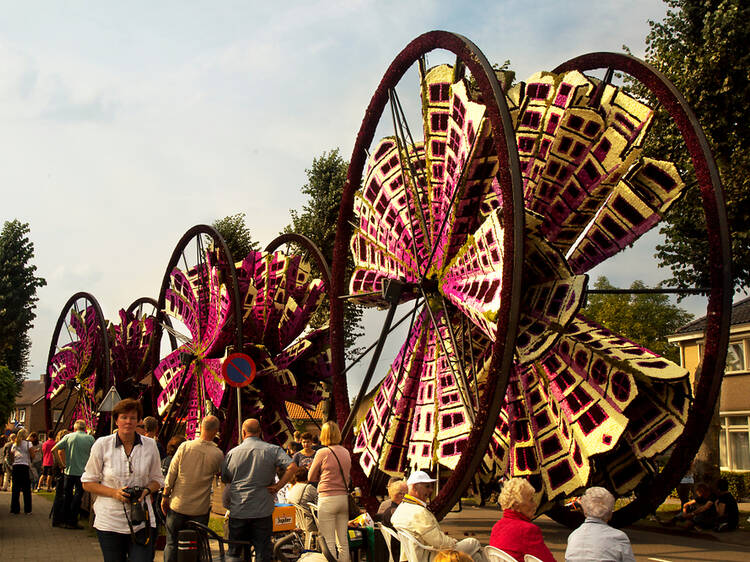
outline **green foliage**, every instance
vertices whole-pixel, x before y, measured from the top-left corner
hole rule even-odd
[[[245,221],[246,213],[238,213],[236,214],[227,216],[214,222],[212,226],[221,234],[227,244],[233,259],[237,262],[243,260],[251,251],[260,249],[258,242],[253,240]]]
[[[4,427],[12,412],[15,407],[15,400],[19,390],[15,377],[9,368],[0,364],[0,423]]]
[[[721,471],[721,477],[727,480],[729,488],[729,490],[738,501],[742,499],[750,496],[750,472],[743,472]]]
[[[663,22],[649,22],[651,30],[647,38],[646,60],[667,76],[684,96],[695,112],[711,147],[722,179],[727,209],[733,257],[733,267],[736,288],[750,286],[750,153],[747,149],[750,144],[750,72],[750,3],[745,0],[664,0],[669,9]],[[666,237],[665,243],[656,247],[661,266],[668,266],[672,273],[671,283],[681,287],[696,286],[709,287],[708,244],[702,202],[684,142],[664,110],[660,109],[647,145],[649,155],[674,162],[690,186],[684,198],[672,207],[661,230]],[[634,90],[648,97],[643,88]]]
[[[305,170],[308,181],[300,190],[309,198],[300,211],[290,210],[292,223],[284,229],[284,233],[291,232],[309,237],[320,250],[330,267],[332,261],[339,207],[344,184],[347,176],[348,164],[340,155],[338,148],[313,159],[312,167]],[[346,336],[345,343],[349,357],[358,352],[353,345],[362,334],[361,322],[362,308],[348,301],[344,305],[344,332]],[[326,300],[310,323],[314,328],[328,323],[329,304]],[[349,259],[348,272],[353,268],[353,262]]]
[[[46,280],[35,276],[36,268],[31,262],[34,256],[34,246],[28,236],[30,229],[28,224],[14,220],[5,222],[0,237],[0,364],[6,365],[12,373],[19,389],[28,365],[29,352],[31,345],[28,332],[32,327],[36,315],[34,311],[38,299],[36,295],[37,289],[46,285]]]
[[[587,305],[581,312],[586,317],[627,338],[679,364],[679,353],[677,345],[667,343],[667,336],[692,319],[693,315],[670,303],[667,294],[589,294]],[[600,276],[593,287],[599,290],[610,290],[615,288],[606,277]],[[631,284],[630,289],[635,290],[647,288],[643,282],[637,280]]]

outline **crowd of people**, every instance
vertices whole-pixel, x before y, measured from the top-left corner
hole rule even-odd
[[[92,493],[95,528],[105,561],[153,561],[158,524],[163,523],[166,530],[165,562],[177,560],[177,535],[191,521],[208,526],[213,489],[218,474],[225,485],[223,503],[227,511],[229,540],[228,553],[228,560],[250,560],[251,548],[260,562],[272,561],[273,510],[280,499],[297,506],[298,527],[305,531],[305,548],[312,548],[312,534],[338,562],[349,562],[348,529],[350,518],[350,454],[341,444],[341,433],[335,422],[325,422],[319,437],[298,432],[287,450],[262,440],[259,420],[247,419],[242,423],[240,444],[224,455],[216,444],[220,423],[215,415],[203,418],[197,439],[171,438],[164,449],[157,439],[158,423],[154,417],[142,418],[141,403],[127,398],[113,408],[114,433],[96,440],[90,435],[83,420],[76,421],[72,432],[64,430],[42,443],[22,429],[0,444],[4,468],[3,489],[11,488],[11,513],[19,515],[22,497],[25,513],[32,513],[32,488],[56,490],[51,525],[78,530],[83,490]],[[459,540],[446,534],[428,507],[437,480],[417,469],[406,480],[392,477],[387,486],[388,496],[380,505],[375,520],[397,531],[402,540],[390,545],[394,559],[415,562],[481,562],[487,560],[487,550],[472,536]],[[555,560],[533,520],[537,509],[537,494],[527,479],[513,478],[504,483],[498,498],[503,514],[492,528],[488,547],[499,549],[521,562],[529,554],[544,562]],[[569,535],[564,559],[571,562],[602,560],[635,560],[627,534],[609,525],[616,499],[605,488],[591,487],[577,500],[586,520]],[[684,487],[679,489],[682,506],[676,517],[662,523],[722,531],[737,529],[739,513],[737,503],[728,490],[728,481],[721,479],[714,492],[704,483],[681,482],[693,486],[693,500],[686,497]]]

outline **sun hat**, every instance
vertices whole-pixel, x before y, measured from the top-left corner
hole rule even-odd
[[[407,485],[412,485],[422,483],[432,483],[436,482],[436,479],[432,478],[424,471],[414,471],[409,477],[407,481]]]

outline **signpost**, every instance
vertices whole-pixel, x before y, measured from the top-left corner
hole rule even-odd
[[[116,404],[121,401],[121,397],[114,386],[111,387],[98,408],[98,412],[111,412]],[[110,415],[110,433],[114,432],[113,431],[113,419]]]
[[[256,367],[252,359],[246,353],[231,353],[224,361],[222,365],[222,375],[227,384],[236,388],[237,398],[238,443],[242,442],[242,432],[241,428],[242,424],[241,407],[241,388],[248,385],[254,380],[256,373]]]

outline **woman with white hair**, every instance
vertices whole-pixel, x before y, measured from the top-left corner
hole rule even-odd
[[[553,562],[555,559],[548,547],[544,543],[540,528],[530,521],[535,514],[537,506],[534,487],[524,478],[512,478],[505,483],[499,496],[499,500],[503,513],[501,519],[493,526],[490,539],[490,546],[500,549],[522,562],[526,554],[530,554],[545,562]]]
[[[600,487],[593,487],[588,489],[579,500],[586,518],[583,524],[569,535],[565,557],[566,562],[599,562],[603,561],[626,562],[636,562],[629,539],[625,533],[609,526],[607,522],[611,519],[614,507],[614,497],[607,489]]]

